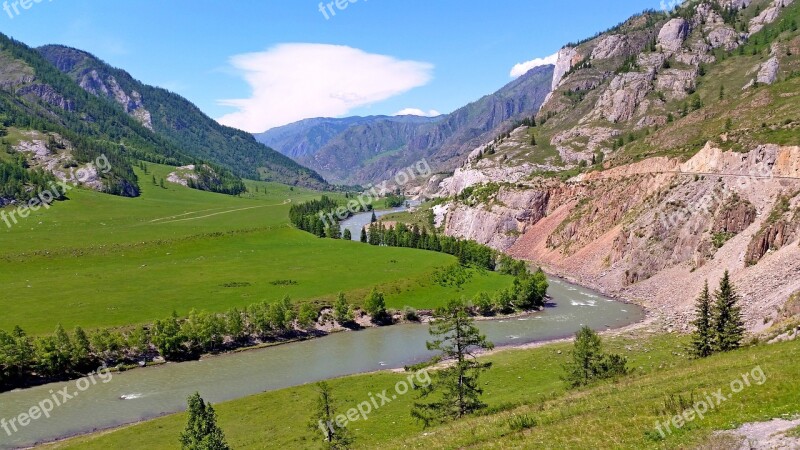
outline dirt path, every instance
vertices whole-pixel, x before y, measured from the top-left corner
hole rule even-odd
[[[177,219],[178,217],[210,211],[213,211],[214,209],[192,212],[164,218],[152,220],[151,223],[160,221],[164,224],[169,223],[197,220],[211,217],[226,214],[248,210],[270,207],[282,206],[291,203],[292,199],[288,199],[283,202],[278,204],[263,205],[227,210],[201,216]]]

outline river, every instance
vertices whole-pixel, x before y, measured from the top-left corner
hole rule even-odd
[[[206,400],[216,403],[259,393],[356,373],[395,368],[422,361],[432,356],[425,348],[425,341],[429,338],[427,325],[405,324],[354,332],[336,333],[323,338],[216,357],[194,362],[174,363],[115,374],[109,383],[97,383],[53,411],[50,418],[41,418],[9,437],[0,427],[0,449],[11,449],[75,434],[124,424],[183,410],[188,395],[198,390]],[[644,315],[642,308],[608,299],[598,293],[552,278],[550,292],[554,305],[530,316],[478,322],[478,326],[497,346],[516,345],[567,337],[584,325],[600,330],[621,327],[641,320]],[[66,382],[0,394],[0,418],[11,419],[64,388],[75,393],[75,382]]]
[[[323,338],[215,357],[193,362],[173,363],[115,374],[108,383],[98,382],[52,411],[49,418],[39,418],[10,436],[0,427],[0,449],[11,449],[151,418],[184,409],[187,396],[197,391],[207,400],[216,403],[283,388],[353,374],[401,367],[428,359],[432,355],[425,349],[425,342],[430,338],[427,325],[404,324],[355,332],[336,333]],[[518,345],[567,337],[584,325],[600,330],[620,327],[642,320],[644,311],[637,306],[615,301],[590,290],[556,279],[551,279],[552,304],[542,312],[527,316],[479,322],[478,326],[496,346]],[[0,394],[0,419],[10,420],[66,387],[69,394],[78,392],[75,381],[42,386]]]

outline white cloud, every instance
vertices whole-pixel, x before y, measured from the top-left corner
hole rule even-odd
[[[234,107],[239,110],[218,119],[220,123],[250,132],[259,132],[306,118],[343,116],[355,108],[366,106],[390,98],[426,84],[432,79],[433,66],[428,63],[398,59],[388,56],[368,53],[351,47],[322,44],[289,43],[277,45],[264,52],[237,55],[230,58],[230,63],[252,88],[252,96],[246,99],[220,100],[220,104]]]
[[[392,115],[396,116],[400,116],[409,115],[427,117],[436,117],[442,114],[439,111],[432,109],[427,112],[417,108],[406,108]]]
[[[553,54],[544,58],[537,58],[529,61],[516,64],[510,71],[510,76],[513,78],[517,78],[523,75],[532,69],[536,67],[547,65],[555,64],[557,61],[558,53]]]

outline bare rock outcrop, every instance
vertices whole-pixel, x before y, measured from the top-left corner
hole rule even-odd
[[[552,86],[552,90],[555,90],[559,85],[563,78],[578,61],[580,57],[578,54],[576,49],[571,47],[564,47],[558,52],[558,56],[554,71]]]
[[[639,105],[652,90],[652,82],[655,76],[654,72],[629,72],[617,75],[611,82],[596,104],[595,109],[589,116],[593,118],[601,117],[613,123],[623,122],[633,118]]]
[[[767,84],[773,84],[777,79],[779,68],[779,62],[777,57],[774,56],[762,64],[758,72],[756,80],[758,83]]]
[[[452,204],[448,206],[449,212],[447,216],[445,232],[449,235],[461,236],[484,243],[497,249],[506,250],[516,241],[520,234],[524,233],[529,225],[536,223],[546,215],[549,202],[550,190],[526,190],[502,189],[490,204],[479,207],[471,207],[460,204]]]
[[[72,112],[76,110],[75,102],[71,99],[66,98],[49,85],[37,83],[31,83],[23,86],[16,91],[17,95],[28,97],[33,97],[65,111]]]
[[[113,99],[116,103],[120,104],[127,113],[132,116],[148,129],[153,130],[151,114],[144,106],[141,95],[136,91],[132,91],[129,96],[120,85],[114,76],[110,75],[104,81],[96,70],[91,70],[84,75],[79,81],[81,88],[94,95],[107,97]]]
[[[681,49],[681,47],[691,31],[689,22],[682,18],[676,18],[670,20],[663,26],[659,32],[657,40],[657,44],[662,50],[674,53]]]
[[[766,25],[775,21],[781,12],[781,9],[791,4],[795,0],[774,0],[771,5],[763,11],[757,16],[750,20],[749,25],[749,30],[750,34],[754,34],[761,30]]]
[[[593,50],[591,54],[591,59],[607,59],[621,56],[625,56],[629,54],[631,50],[631,46],[627,35],[617,34],[612,34],[602,38]]]
[[[664,93],[669,100],[682,99],[686,97],[689,91],[695,89],[696,85],[696,80],[698,76],[698,69],[667,69],[658,74],[656,81],[656,89]]]

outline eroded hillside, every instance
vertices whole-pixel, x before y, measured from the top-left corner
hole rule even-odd
[[[596,37],[561,49],[553,80],[554,89],[534,122],[504,133],[492,142],[476,149],[452,177],[429,184],[427,191],[449,199],[436,207],[437,221],[450,234],[468,237],[548,266],[552,271],[642,303],[666,319],[667,328],[687,328],[695,297],[706,280],[714,282],[730,269],[745,298],[744,309],[749,329],[760,329],[777,319],[786,300],[800,288],[800,139],[800,42],[798,4],[789,0],[759,1],[694,1],[672,13],[645,12]]]

